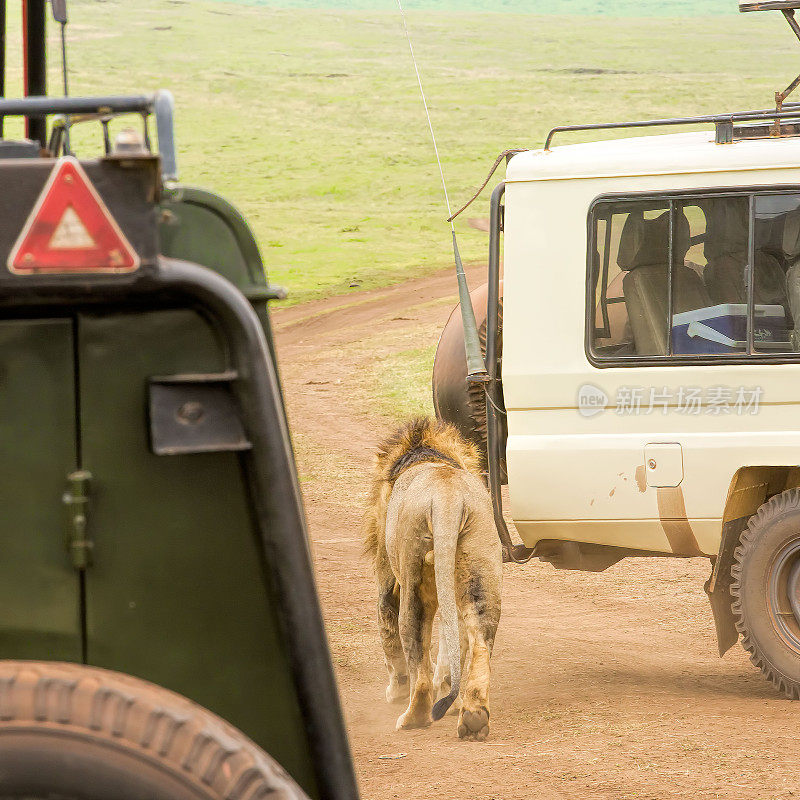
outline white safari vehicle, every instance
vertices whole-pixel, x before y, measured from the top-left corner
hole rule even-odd
[[[770,110],[638,123],[555,128],[542,150],[520,152],[509,159],[505,181],[495,189],[491,203],[489,283],[473,293],[488,373],[464,387],[464,356],[461,318],[452,317],[441,339],[433,375],[436,410],[486,447],[488,472],[498,526],[507,559],[522,562],[533,555],[563,568],[601,571],[627,556],[707,557],[713,566],[707,585],[722,655],[741,637],[754,662],[785,695],[800,697],[800,105],[784,102],[795,81]],[[568,131],[656,125],[705,127],[700,131],[552,147],[551,139]],[[501,512],[500,488],[508,481],[511,516],[524,545],[512,545]],[[781,9],[800,38],[793,10],[800,2],[744,4]],[[504,249],[502,276],[500,265],[501,233]]]

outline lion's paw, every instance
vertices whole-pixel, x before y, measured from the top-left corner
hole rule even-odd
[[[424,713],[418,710],[413,710],[409,709],[397,719],[396,730],[408,730],[429,727],[432,723],[432,718],[430,712]]]
[[[394,677],[391,678],[385,693],[387,703],[394,704],[403,703],[407,702],[410,694],[410,688],[409,681],[407,676],[401,676],[399,679]]]
[[[473,741],[485,741],[489,733],[489,710],[483,706],[475,710],[462,709],[459,719],[458,728],[458,735],[462,740]]]

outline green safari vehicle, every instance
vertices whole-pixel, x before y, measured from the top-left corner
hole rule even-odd
[[[304,518],[270,331],[267,303],[280,293],[268,285],[254,237],[238,212],[215,194],[177,184],[171,95],[47,98],[45,88],[46,0],[23,0],[26,98],[0,100],[0,119],[24,117],[27,139],[0,139],[0,623],[0,798],[59,798],[109,800],[305,798],[356,800],[357,789],[314,580]],[[103,144],[95,158],[75,157],[69,135],[77,123],[97,126]],[[127,114],[136,126],[112,137],[112,121]],[[52,2],[55,19],[66,25],[65,2]],[[5,1],[0,0],[0,48],[5,46]]]

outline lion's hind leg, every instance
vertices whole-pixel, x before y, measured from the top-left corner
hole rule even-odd
[[[489,692],[491,672],[490,659],[500,614],[500,583],[491,579],[492,575],[477,573],[467,576],[462,592],[462,617],[468,638],[467,675],[462,694],[462,706],[458,722],[458,735],[462,739],[484,742],[489,732]]]
[[[433,691],[430,650],[433,622],[437,609],[436,594],[432,568],[426,564],[417,575],[409,578],[401,589],[399,622],[400,634],[409,674],[411,691],[408,709],[397,719],[397,730],[426,727],[432,724]]]
[[[399,587],[389,564],[388,560],[385,556],[377,560],[376,569],[378,588],[378,618],[381,642],[384,652],[384,658],[389,678],[389,682],[386,691],[386,700],[390,703],[403,703],[409,696],[409,684],[407,667],[399,632]]]

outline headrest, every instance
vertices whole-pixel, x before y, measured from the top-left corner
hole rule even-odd
[[[667,211],[654,219],[645,220],[642,212],[634,212],[629,215],[622,230],[617,258],[618,266],[624,270],[631,270],[638,267],[658,265],[666,267],[669,260],[669,212]],[[688,221],[682,212],[675,213],[674,230],[673,264],[683,264],[690,245],[690,227]]]
[[[782,248],[787,257],[792,258],[800,255],[800,214],[792,214],[786,216],[784,227]]]
[[[747,252],[748,248],[749,226],[749,204],[746,198],[721,198],[710,201],[704,208],[707,222],[707,231],[704,246],[704,255],[707,261],[718,258],[724,255]]]

